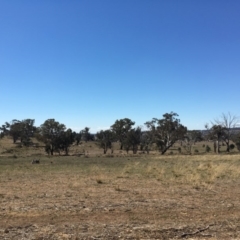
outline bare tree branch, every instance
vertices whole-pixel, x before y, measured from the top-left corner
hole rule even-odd
[[[224,128],[224,134],[222,134],[222,140],[226,143],[227,147],[227,152],[231,151],[230,150],[230,141],[235,133],[236,128],[240,126],[240,117],[239,117],[236,115],[232,114],[229,112],[227,113],[222,113],[222,115],[218,118],[213,120],[215,121],[211,122],[213,126],[217,126],[215,125],[222,127],[223,130]]]

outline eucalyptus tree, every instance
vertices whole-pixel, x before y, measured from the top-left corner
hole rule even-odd
[[[204,140],[203,139],[202,132],[197,130],[190,130],[192,131],[187,131],[187,132],[184,137],[183,146],[187,152],[191,154],[192,150],[192,146],[195,145],[196,142]]]
[[[37,128],[34,126],[35,120],[33,119],[24,119],[26,120],[22,120],[21,125],[22,129],[21,136],[21,141],[25,146],[29,146],[27,145],[31,144],[31,139],[34,135],[35,133]]]
[[[240,118],[236,115],[234,115],[228,112],[227,114],[223,113],[222,114],[218,119],[214,119],[214,120],[212,123],[213,126],[212,127],[213,133],[215,130],[215,135],[216,133],[217,135],[220,130],[221,140],[224,141],[226,143],[227,147],[226,151],[229,152],[230,150],[230,141],[233,140],[233,137],[235,133],[235,129],[240,126]],[[215,127],[218,126],[217,128]]]
[[[61,150],[65,152],[65,155],[68,155],[69,153],[70,146],[72,145],[75,140],[74,135],[74,134],[70,128],[68,129],[67,130],[60,133],[59,137],[56,141],[57,144],[56,144],[60,152],[60,150]]]
[[[91,139],[92,141],[92,135],[90,133],[90,128],[88,127],[86,127],[82,130],[81,130],[79,134],[80,134],[82,140],[86,142],[90,141]]]
[[[115,138],[114,137],[114,133],[110,130],[102,130],[96,133],[97,145],[101,148],[103,149],[103,153],[106,154],[107,152],[107,150],[112,148],[112,142],[113,142]]]
[[[13,139],[13,143],[17,143],[15,142],[21,137],[22,131],[22,125],[20,120],[14,119],[9,123],[9,134],[12,138]]]
[[[214,140],[214,151],[215,153],[219,153],[220,147],[219,145],[220,141],[225,139],[226,137],[226,128],[221,125],[213,125],[210,130],[209,133],[211,139]],[[229,149],[226,150],[229,151]]]
[[[6,122],[5,121],[5,125],[4,123],[0,128],[1,133],[2,137],[8,135],[9,135],[10,125],[10,123]]]
[[[180,140],[184,138],[187,132],[187,128],[180,123],[180,119],[177,118],[179,114],[172,112],[170,113],[166,113],[164,114],[162,119],[153,118],[152,120],[145,123],[147,127],[152,133],[153,138],[153,142],[155,142],[161,153],[161,154],[165,154],[168,149],[173,146],[173,144]]]
[[[37,137],[40,141],[44,142],[46,146],[46,151],[53,155],[54,151],[59,151],[60,147],[60,141],[63,136],[66,129],[66,127],[65,125],[58,122],[53,119],[48,119],[41,125],[38,132]]]
[[[136,123],[134,122],[128,118],[123,118],[125,119],[116,120],[114,124],[111,127],[112,132],[115,134],[116,138],[120,143],[120,148],[122,151],[123,147],[123,144],[124,140],[126,137],[128,133],[132,128],[132,126]]]
[[[35,120],[33,119],[26,119],[21,121],[16,119],[15,119],[10,122],[11,123],[6,122],[6,124],[2,126],[3,131],[8,134],[13,138],[13,143],[17,143],[16,142],[19,138],[21,142],[22,143],[27,146],[31,143],[31,137],[33,137],[35,130],[36,132],[36,128],[34,125]]]
[[[123,146],[127,152],[127,154],[130,149],[133,151],[133,154],[136,154],[138,149],[138,147],[141,142],[141,138],[142,132],[140,127],[138,127],[134,129],[130,129],[127,133],[123,141]]]
[[[153,144],[154,137],[153,136],[151,131],[146,131],[142,132],[140,140],[140,148],[142,151],[146,151],[149,155],[149,153]]]
[[[75,132],[75,131],[71,134],[73,134],[74,140],[75,142],[76,140],[76,144],[79,145],[81,140],[82,135],[81,137],[82,134],[81,131],[78,133]]]

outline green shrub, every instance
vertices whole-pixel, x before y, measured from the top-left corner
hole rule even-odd
[[[206,148],[206,152],[210,152],[211,150],[211,149],[207,144]]]
[[[235,147],[235,145],[234,144],[230,144],[229,148],[231,149],[229,150],[233,150]]]

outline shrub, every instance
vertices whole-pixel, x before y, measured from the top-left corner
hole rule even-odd
[[[229,148],[231,149],[229,150],[233,150],[235,147],[235,145],[234,144],[230,144]]]
[[[211,150],[211,149],[207,144],[206,148],[206,152],[210,152]]]

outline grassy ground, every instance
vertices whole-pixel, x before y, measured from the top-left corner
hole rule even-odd
[[[238,200],[240,196],[239,184],[240,180],[240,156],[236,155],[160,156],[144,156],[134,157],[56,157],[41,156],[39,165],[31,163],[32,157],[0,157],[0,238],[5,239],[177,239],[181,238],[198,239],[240,239],[240,204]]]
[[[178,145],[171,149],[166,156],[162,156],[157,152],[153,152],[149,155],[145,154],[128,155],[123,151],[118,150],[119,146],[115,143],[114,154],[103,155],[101,149],[97,148],[94,142],[88,143],[83,143],[79,146],[71,146],[70,156],[56,156],[48,157],[44,151],[44,146],[36,142],[34,147],[26,148],[12,143],[11,139],[4,138],[0,143],[0,239],[37,239],[166,239],[240,239],[240,188],[240,154],[221,154],[205,153],[204,143],[200,143],[194,146],[199,152],[192,155],[179,154]],[[39,159],[41,164],[31,164],[32,159]]]

